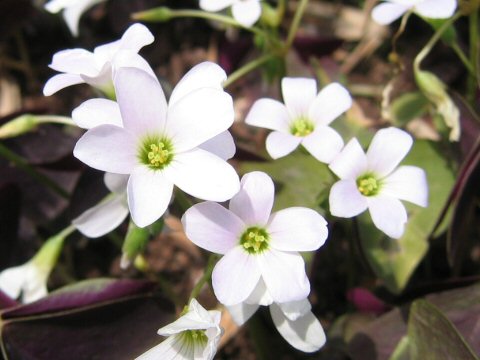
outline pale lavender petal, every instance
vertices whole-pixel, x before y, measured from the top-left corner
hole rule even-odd
[[[407,222],[407,214],[404,205],[396,198],[385,196],[377,196],[368,198],[368,207],[372,220],[376,227],[382,231],[390,237],[397,239],[403,235],[405,223]]]
[[[428,205],[428,184],[425,172],[423,169],[413,166],[400,166],[399,168],[383,180],[381,191],[382,195],[386,195],[411,202],[420,206],[425,207]]]
[[[79,21],[84,12],[95,5],[106,0],[77,0],[74,5],[65,8],[63,12],[63,16],[66,23],[70,30],[74,36],[78,36],[78,29]]]
[[[96,76],[102,68],[98,67],[94,57],[94,54],[84,49],[76,48],[78,49],[69,49],[60,51],[55,54],[52,59],[52,63],[48,66],[57,71],[67,73],[80,75],[83,74],[90,76]]]
[[[322,125],[327,126],[329,124],[352,106],[352,99],[348,91],[341,85],[337,83],[332,83],[323,88],[310,105],[309,112],[309,117],[313,120],[316,125]]]
[[[335,183],[330,190],[329,203],[331,214],[338,217],[350,218],[359,214],[366,210],[368,205],[367,200],[359,191],[355,180],[348,179],[346,180],[341,180]]]
[[[372,12],[372,19],[379,24],[383,25],[387,25],[400,18],[403,14],[409,10],[409,6],[404,5],[400,4],[386,3],[382,3],[376,6],[375,6]]]
[[[110,173],[106,172],[104,176],[104,182],[106,186],[111,192],[119,194],[126,193],[129,176],[130,175],[120,174]]]
[[[418,3],[414,8],[415,12],[422,16],[429,18],[441,19],[445,19],[451,17],[454,13],[457,6],[457,0],[426,0]]]
[[[310,106],[317,96],[317,88],[315,79],[305,78],[292,78],[284,77],[281,83],[283,98],[291,118],[295,119],[302,116],[308,116]]]
[[[148,73],[152,77],[156,79],[156,76],[153,70],[147,61],[141,56],[136,53],[129,50],[119,50],[115,55],[113,59],[113,68],[115,72],[118,68],[127,67],[133,67],[144,71]]]
[[[307,313],[311,311],[311,304],[307,298],[297,301],[282,303],[274,304],[279,307],[286,318],[292,321],[294,321],[303,316]]]
[[[249,318],[256,312],[259,307],[259,305],[253,304],[255,305],[244,303],[240,303],[240,304],[229,306],[227,308],[235,323],[239,326],[241,326],[248,321]]]
[[[278,101],[272,99],[264,98],[256,101],[253,105],[246,117],[245,122],[249,125],[275,130],[285,133],[290,133],[290,120],[291,120],[285,105]]]
[[[230,6],[236,2],[238,0],[200,0],[200,8],[203,10],[211,12],[216,12],[224,9]]]
[[[198,146],[199,148],[212,153],[224,160],[230,159],[235,155],[236,149],[234,140],[230,132],[227,130],[212,138],[203,143]]]
[[[144,25],[139,23],[135,23],[130,26],[125,32],[122,37],[120,41],[120,49],[126,49],[138,53],[141,48],[154,42],[154,37],[148,28]]]
[[[314,132],[304,138],[301,143],[309,152],[313,156],[318,160],[324,163],[330,163],[339,153],[342,149],[344,144],[341,136],[333,129],[327,126],[319,126],[317,125]]]
[[[250,295],[245,301],[245,303],[258,305],[267,306],[271,305],[273,303],[273,299],[267,289],[264,281],[261,277],[260,279],[256,286],[254,290]]]
[[[266,140],[266,149],[269,154],[273,159],[277,159],[287,155],[296,149],[302,140],[304,138],[294,136],[290,134],[277,131],[272,131],[268,136]]]
[[[244,0],[235,2],[232,6],[232,14],[235,20],[245,27],[249,27],[255,24],[260,17],[261,16],[262,8],[259,0]]]
[[[80,84],[85,82],[82,77],[76,74],[58,74],[49,79],[46,83],[43,89],[43,94],[46,96],[50,96],[60,90],[66,87],[73,85]]]
[[[105,99],[89,99],[73,110],[72,115],[73,120],[80,128],[89,129],[101,125],[107,124],[114,125],[121,128],[123,125],[119,107],[117,103],[113,101]]]
[[[333,160],[329,165],[330,169],[341,179],[352,179],[356,180],[357,177],[364,173],[367,169],[367,158],[360,144],[356,138],[352,138],[347,144],[340,153]]]

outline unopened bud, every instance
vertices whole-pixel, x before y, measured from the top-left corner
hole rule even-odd
[[[168,21],[173,17],[172,10],[167,7],[158,7],[145,11],[139,12],[132,14],[132,19],[139,21],[156,22],[164,22]]]
[[[0,127],[0,139],[12,138],[29,132],[35,130],[38,124],[37,118],[33,115],[27,114],[18,117],[6,123]]]

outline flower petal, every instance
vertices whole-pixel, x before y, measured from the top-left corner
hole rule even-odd
[[[233,213],[217,203],[213,202],[204,202],[195,205],[189,208],[182,217],[182,223],[186,234],[189,239],[198,246],[209,251],[220,254],[224,254],[237,244],[242,231],[245,229],[245,224]]]
[[[267,289],[274,301],[279,303],[300,300],[306,298],[310,291],[310,284],[305,272],[305,266],[303,258],[297,253],[293,252],[284,252],[271,248],[257,256],[263,279],[266,285]]]
[[[267,289],[264,281],[261,277],[260,279],[256,286],[254,290],[250,295],[245,301],[245,303],[258,305],[267,306],[271,305],[273,303],[273,299]]]
[[[249,318],[256,312],[259,307],[259,305],[255,304],[240,303],[240,304],[229,306],[227,308],[235,323],[239,326],[241,326],[248,321]]]
[[[84,12],[85,12],[90,8],[99,3],[107,0],[77,0],[74,5],[69,6],[64,9],[63,13],[63,17],[73,36],[78,36],[78,29],[79,21]]]
[[[46,96],[50,96],[62,89],[69,86],[78,84],[86,82],[78,75],[76,74],[58,74],[49,79],[46,83],[43,89],[43,94]]]
[[[232,14],[235,20],[245,27],[249,27],[256,23],[259,18],[260,18],[262,10],[259,0],[245,0],[243,1],[239,1],[235,2],[232,6]]]
[[[327,126],[317,126],[314,132],[309,135],[302,140],[302,144],[310,153],[313,156],[318,160],[325,163],[330,163],[339,153],[342,149],[344,144],[341,136],[333,129]]]
[[[213,154],[201,149],[197,148],[187,152],[176,154],[172,162],[164,170],[166,176],[177,186],[185,192],[191,195],[204,200],[219,201],[226,201],[239,191],[239,181],[238,176],[233,167],[225,161]]]
[[[272,319],[277,329],[285,340],[296,349],[309,353],[319,350],[326,343],[326,335],[320,323],[310,310],[303,316],[294,321],[288,319],[277,305],[273,304],[270,308]]]
[[[189,360],[189,358],[183,354],[182,348],[184,348],[181,336],[170,336],[159,344],[150,349],[135,359],[138,360],[156,360],[160,359],[165,360]]]
[[[341,179],[352,179],[356,180],[357,177],[366,171],[367,167],[367,158],[360,144],[356,138],[352,138],[347,144],[340,153],[334,159],[329,165],[330,169]]]
[[[115,55],[113,59],[113,67],[115,71],[120,68],[125,67],[131,67],[139,69],[144,71],[152,77],[156,79],[156,76],[153,70],[146,60],[141,56],[136,53],[129,50],[119,50]]]
[[[381,189],[382,195],[384,194],[389,196],[408,201],[423,207],[428,206],[428,184],[425,172],[423,169],[413,166],[401,166],[385,179]]]
[[[341,180],[335,183],[330,190],[329,205],[331,214],[338,217],[350,218],[359,214],[366,210],[368,205],[366,198],[362,196],[357,187],[355,179],[347,179],[345,180]]]
[[[167,325],[158,330],[158,334],[164,336],[168,336],[180,333],[181,332],[189,330],[206,329],[217,326],[219,325],[213,322],[213,318],[218,318],[216,315],[216,310],[213,315],[205,309],[199,304],[197,300],[192,299],[188,307],[188,311],[174,322]]]
[[[23,265],[8,268],[0,272],[0,290],[7,294],[10,298],[15,299],[19,297],[26,280],[28,268],[27,270],[28,263]]]
[[[405,223],[407,222],[407,215],[405,207],[398,199],[387,196],[377,196],[368,198],[368,207],[372,220],[376,227],[382,231],[390,237],[397,239],[403,235]]]
[[[312,209],[300,207],[291,207],[274,213],[271,217],[268,226],[268,232],[271,238],[270,245],[277,250],[288,251],[312,251],[317,249],[324,244],[328,235],[327,223],[322,216]]]
[[[113,101],[105,99],[91,99],[84,102],[72,111],[72,120],[81,128],[88,129],[101,125],[106,124],[114,125],[118,127],[122,127],[122,120],[119,107],[117,103]]]
[[[113,125],[101,125],[87,131],[78,141],[73,151],[74,156],[89,166],[99,170],[121,174],[129,174],[137,162],[135,151],[135,142],[132,136],[128,132],[121,128]]]
[[[166,132],[173,141],[175,149],[179,151],[189,150],[201,144],[226,130],[232,125],[234,118],[234,113],[233,104],[231,96],[222,90],[211,88],[203,88],[189,93],[174,104],[168,111],[166,128]]]
[[[278,101],[272,99],[264,98],[256,101],[253,105],[246,117],[245,122],[250,125],[279,131],[286,133],[290,133],[289,125],[290,121],[290,117],[286,108],[285,105]]]
[[[203,10],[211,12],[216,12],[224,9],[230,6],[236,2],[238,0],[200,0],[200,8]]]
[[[368,169],[373,171],[380,176],[385,176],[391,173],[399,164],[409,151],[412,145],[413,141],[412,137],[406,132],[397,128],[391,127],[377,131],[371,143],[367,152]]]
[[[409,6],[404,5],[400,4],[386,3],[381,3],[373,8],[372,12],[372,16],[373,20],[379,24],[383,25],[387,25],[393,22],[402,16],[406,12],[409,10]]]
[[[144,136],[150,133],[162,135],[165,127],[167,107],[165,96],[161,87],[157,80],[142,70],[135,68],[119,68],[116,72],[114,80],[116,95],[122,116],[124,127],[138,136]]]
[[[451,17],[454,13],[457,6],[457,1],[453,0],[426,0],[418,3],[414,8],[416,13],[420,15],[428,18],[443,19]]]
[[[256,225],[265,226],[270,216],[274,200],[274,185],[272,179],[265,173],[257,171],[245,174],[241,180],[240,191],[230,200],[229,209],[241,218],[247,226]]]
[[[84,74],[90,76],[96,76],[100,69],[95,61],[94,54],[84,49],[77,48],[75,49],[69,49],[60,51],[54,54],[52,61],[49,67],[57,71],[66,73],[75,74]]]
[[[318,125],[329,125],[329,124],[352,106],[352,99],[348,91],[341,85],[337,83],[331,83],[322,89],[312,102],[309,109],[309,117]]]
[[[266,140],[266,149],[269,154],[273,159],[277,159],[287,155],[296,149],[302,140],[302,138],[290,134],[277,131],[272,131],[268,136]]]
[[[223,90],[222,83],[227,78],[225,71],[218,65],[212,62],[205,61],[195,66],[185,74],[175,87],[169,99],[169,106],[173,106],[178,101],[190,93],[201,88],[215,88],[218,90]]]
[[[217,156],[226,161],[226,160],[230,159],[235,155],[236,149],[234,140],[230,132],[227,130],[217,135],[203,143],[198,146],[199,148],[212,153]]]
[[[109,173],[107,172],[104,176],[104,182],[106,186],[111,192],[119,194],[123,194],[126,193],[129,176],[130,175]]]
[[[282,79],[281,85],[283,97],[286,106],[291,117],[294,119],[301,116],[308,116],[310,106],[317,96],[317,88],[315,79],[305,78],[290,78],[286,77]]]
[[[215,294],[218,300],[225,305],[229,306],[241,303],[252,293],[261,276],[260,269],[257,263],[257,256],[248,254],[240,245],[227,252],[223,258],[219,260],[214,269],[212,275],[212,283]]]
[[[120,41],[121,42],[120,49],[127,49],[132,51],[138,53],[141,48],[154,42],[154,37],[148,28],[144,25],[139,23],[135,23],[130,26],[125,32],[122,37]]]
[[[308,299],[301,299],[303,300],[274,304],[279,307],[284,315],[288,320],[294,321],[303,316],[307,313],[311,311],[311,305]]]
[[[128,197],[128,203],[132,219],[138,227],[144,227],[150,225],[161,217],[166,210],[172,196],[173,189],[173,185],[161,171],[154,171],[142,166],[138,166],[132,173],[129,180],[127,189]]]

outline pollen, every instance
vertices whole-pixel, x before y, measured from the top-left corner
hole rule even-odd
[[[156,138],[148,138],[143,141],[140,148],[139,154],[139,158],[142,163],[147,166],[153,170],[161,170],[171,162],[173,158],[173,149],[171,143],[168,139]]]
[[[367,174],[357,178],[356,184],[357,182],[357,187],[361,194],[365,196],[372,196],[377,195],[380,189],[380,181],[376,179],[373,175],[369,174]]]
[[[292,135],[299,137],[304,137],[308,135],[314,131],[314,125],[308,118],[304,117],[298,117],[291,125],[290,130]]]
[[[268,249],[269,237],[268,233],[264,229],[256,227],[250,227],[243,233],[240,239],[240,244],[248,253],[255,254],[260,253],[267,249]]]

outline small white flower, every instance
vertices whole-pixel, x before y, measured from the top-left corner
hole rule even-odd
[[[336,118],[351,107],[352,100],[347,90],[338,83],[333,83],[327,86],[317,94],[317,88],[315,80],[306,78],[282,78],[282,92],[285,105],[276,100],[264,98],[256,101],[246,118],[247,124],[274,130],[266,139],[266,148],[271,157],[275,159],[282,157],[292,152],[301,144],[317,159],[322,162],[329,163],[338,153],[342,148],[344,143],[340,135],[328,125]]]
[[[155,76],[149,65],[138,53],[141,48],[153,42],[154,38],[150,31],[143,24],[133,24],[126,31],[120,40],[96,47],[93,53],[81,48],[64,50],[54,54],[50,68],[62,73],[54,76],[48,80],[44,87],[43,92],[45,96],[49,96],[62,89],[69,86],[82,83],[86,83],[99,89],[110,96],[113,94],[113,84],[112,80],[116,69],[123,67],[132,67],[141,69]]]
[[[63,10],[63,17],[65,21],[71,32],[74,36],[78,36],[78,27],[80,19],[83,13],[93,6],[107,0],[52,0],[45,4],[45,9],[51,13],[57,13]]]
[[[212,360],[216,352],[219,340],[222,334],[222,330],[219,325],[221,317],[220,311],[207,311],[194,299],[192,299],[186,313],[174,322],[160,329],[157,334],[169,337],[161,343],[135,359],[140,360],[168,360],[172,359],[185,360]]]
[[[204,202],[189,208],[181,219],[188,237],[197,245],[209,251],[224,255],[215,266],[212,276],[213,289],[218,300],[228,306],[243,302],[252,294],[259,283],[264,282],[266,302],[288,302],[306,298],[311,288],[305,272],[305,264],[298,251],[314,251],[324,244],[328,234],[325,220],[316,212],[308,208],[292,207],[271,214],[274,198],[274,183],[267,174],[260,172],[252,172],[243,176],[240,191],[231,199],[228,210],[215,202]]]
[[[442,19],[451,17],[454,13],[457,5],[457,0],[384,0],[387,2],[375,6],[372,12],[372,18],[378,23],[382,25],[387,25],[399,18],[408,11],[411,10],[421,16],[429,18]]]
[[[222,151],[209,152],[223,145],[214,136],[224,133],[233,123],[234,114],[232,99],[221,87],[221,83],[226,77],[225,72],[216,64],[206,62],[196,66],[184,76],[171,95],[168,107],[164,94],[158,81],[145,72],[135,68],[120,68],[115,75],[115,88],[122,120],[122,127],[112,124],[103,124],[92,128],[79,139],[74,150],[74,155],[91,167],[108,172],[129,175],[127,190],[129,208],[134,222],[140,227],[144,227],[154,222],[165,212],[171,197],[174,184],[189,194],[198,198],[216,201],[224,201],[231,198],[239,189],[238,176],[232,166],[216,154]],[[208,140],[212,140],[208,145],[210,151],[199,148]]]
[[[397,128],[388,128],[377,131],[366,154],[364,152],[359,143],[355,138],[351,140],[329,166],[332,170],[341,180],[334,184],[331,190],[329,200],[331,213],[335,216],[348,218],[358,215],[368,208],[375,226],[392,238],[402,237],[407,219],[407,212],[400,199],[425,207],[428,201],[428,186],[424,170],[414,166],[397,166],[410,150],[413,142],[412,137],[407,133]]]
[[[227,8],[231,6],[232,14],[235,20],[242,25],[246,27],[250,27],[260,18],[262,10],[260,0],[200,0],[200,9],[210,12],[216,12]]]

